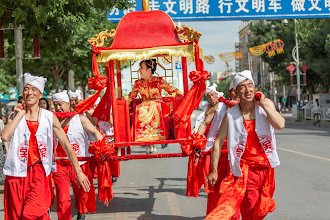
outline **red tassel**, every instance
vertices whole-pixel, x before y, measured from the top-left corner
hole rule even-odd
[[[303,81],[306,86],[307,82],[306,74],[303,74]]]
[[[36,44],[37,52],[37,57],[40,58],[41,57],[40,50],[40,39],[38,35],[37,40],[37,46]]]
[[[37,57],[36,52],[36,39],[37,38],[33,37],[33,57],[36,58]]]
[[[290,74],[290,84],[293,85],[294,84],[293,81],[293,76],[294,75]]]

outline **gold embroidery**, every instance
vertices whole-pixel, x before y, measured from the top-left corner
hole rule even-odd
[[[144,127],[146,125],[150,123],[152,127],[151,129],[158,128],[160,125],[160,120],[159,111],[158,111],[156,102],[152,101],[144,103],[144,106],[141,107],[139,111],[139,114],[138,119],[141,123],[140,122],[140,127]]]

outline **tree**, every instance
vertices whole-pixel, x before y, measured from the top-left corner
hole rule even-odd
[[[91,0],[72,0],[42,1],[32,0],[20,1],[2,0],[0,4],[0,13],[4,26],[11,23],[16,27],[21,24],[25,26],[24,35],[24,42],[31,41],[33,36],[39,36],[42,58],[37,60],[23,60],[23,66],[25,71],[27,70],[34,74],[47,76],[50,82],[46,84],[46,89],[50,89],[54,88],[58,92],[60,81],[70,69],[77,70],[78,79],[80,73],[90,71],[90,60],[88,57],[91,53],[91,49],[86,40],[102,30],[106,27],[110,29],[116,26],[109,22],[106,17],[107,11],[109,11],[114,7],[121,9],[126,8],[131,6],[128,0],[105,0],[101,1]],[[7,73],[12,73],[11,68],[6,68]]]
[[[320,85],[322,85],[325,92],[329,91],[329,76],[330,72],[329,67],[330,37],[330,19],[306,19],[304,20],[298,20],[297,24],[299,47],[300,67],[306,63],[310,68],[307,73],[307,86],[301,90],[304,92],[314,93],[315,89]],[[289,80],[290,75],[286,68],[293,60],[291,52],[295,45],[295,25],[294,20],[290,20],[287,26],[284,26],[281,21],[275,20],[271,21],[262,21],[256,24],[251,25],[251,29],[256,37],[253,39],[253,43],[249,46],[255,46],[276,40],[277,39],[281,39],[285,44],[284,49],[285,53],[270,57],[266,53],[262,55],[262,59],[269,64],[270,70],[279,75],[279,79],[281,79],[283,84],[289,85],[290,79]]]

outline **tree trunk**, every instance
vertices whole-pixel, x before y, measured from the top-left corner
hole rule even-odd
[[[59,67],[56,63],[55,66],[51,67],[51,70],[54,76],[55,90],[57,94],[59,91],[59,81],[63,75],[64,73],[64,69],[63,67]]]

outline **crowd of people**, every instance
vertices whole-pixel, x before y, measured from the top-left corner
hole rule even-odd
[[[43,98],[44,87],[47,79],[27,73],[24,76],[24,88],[22,98],[12,111],[6,126],[0,120],[1,140],[9,145],[6,149],[6,160],[2,170],[5,177],[5,219],[50,219],[50,211],[56,195],[56,208],[58,219],[71,219],[71,208],[70,185],[71,183],[75,199],[75,207],[78,213],[78,219],[85,219],[85,213],[96,212],[96,199],[93,181],[97,171],[95,161],[78,161],[77,157],[93,157],[89,152],[90,141],[98,142],[107,137],[107,142],[113,141],[113,119],[104,122],[92,117],[93,109],[80,115],[75,112],[76,105],[82,101],[80,92],[64,91],[53,94],[52,99],[53,109],[47,99]],[[192,132],[201,135],[206,139],[204,168],[209,184],[209,189],[207,202],[206,219],[261,219],[275,209],[275,202],[272,198],[275,188],[275,179],[274,168],[280,164],[276,149],[274,129],[283,129],[286,121],[276,110],[274,103],[260,92],[257,99],[253,80],[250,70],[232,74],[232,79],[228,92],[230,99],[225,101],[223,92],[218,92],[215,85],[206,88],[205,95],[209,103],[202,107],[202,113],[198,116]],[[183,96],[181,92],[160,77],[154,76],[157,64],[153,59],[140,61],[140,80],[136,81],[130,93],[125,99],[131,102],[140,94],[141,102],[136,105],[133,127],[133,141],[143,141],[166,140],[169,136],[170,107],[161,100],[162,89],[174,97]],[[152,146],[145,146],[147,154],[156,153],[156,148]],[[109,166],[116,167],[112,181],[115,182],[119,174],[119,166]],[[63,113],[70,113],[63,117]]]

